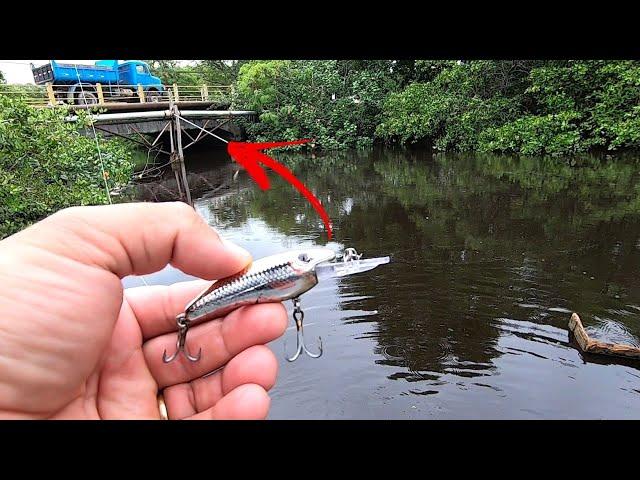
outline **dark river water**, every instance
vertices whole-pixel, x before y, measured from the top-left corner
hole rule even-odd
[[[638,345],[640,334],[640,157],[605,159],[587,156],[571,160],[560,158],[518,158],[484,155],[435,155],[423,150],[378,150],[333,153],[313,158],[311,154],[276,154],[321,200],[334,224],[334,240],[327,245],[335,248],[354,247],[366,257],[389,255],[392,263],[359,275],[326,281],[303,296],[306,340],[314,350],[318,335],[323,338],[324,354],[319,360],[303,357],[291,364],[284,360],[283,338],[269,345],[280,360],[279,381],[272,391],[271,419],[607,419],[640,418],[640,363],[581,355],[566,329],[572,311],[579,314],[592,337]],[[272,173],[272,188],[264,193],[219,150],[187,157],[196,210],[224,236],[244,247],[257,258],[292,248],[326,244],[327,236],[320,218],[299,193]],[[137,199],[168,200],[175,188],[169,174],[164,181],[137,186]],[[170,284],[188,277],[170,268],[146,278],[147,283]],[[292,320],[285,336],[289,350],[296,344]],[[127,278],[125,286],[141,285],[140,278]]]

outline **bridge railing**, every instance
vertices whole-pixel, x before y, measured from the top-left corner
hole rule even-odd
[[[82,88],[76,87],[71,93],[69,85],[48,84],[44,85],[10,85],[0,84],[0,96],[8,96],[14,98],[21,98],[27,103],[34,106],[50,106],[64,104],[84,105],[89,104],[103,105],[109,103],[141,103],[160,102],[169,104],[171,102],[223,102],[230,99],[232,86],[228,85],[165,85],[165,91],[145,91],[143,85],[82,85]]]
[[[34,106],[41,105],[46,105],[48,101],[46,90],[44,86],[40,86],[27,84],[22,85],[8,84],[0,84],[0,96],[7,96],[13,98],[21,98],[27,103]]]

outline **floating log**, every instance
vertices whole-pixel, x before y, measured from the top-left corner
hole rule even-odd
[[[573,334],[581,350],[587,353],[597,354],[636,359],[640,360],[640,348],[625,344],[614,344],[591,339],[584,328],[580,318],[577,313],[573,313],[569,321],[569,329]]]

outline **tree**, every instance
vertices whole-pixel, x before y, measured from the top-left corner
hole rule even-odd
[[[422,141],[432,143],[436,149],[466,151],[472,150],[535,154],[570,154],[597,148],[612,150],[640,147],[640,61],[497,61],[475,60],[463,62],[417,61],[404,74],[416,79],[401,90],[391,93],[384,104],[381,120],[376,131],[378,137],[391,142],[410,143]]]
[[[248,125],[248,133],[258,140],[290,140],[302,138],[314,138],[320,147],[327,149],[364,146],[372,144],[374,131],[387,94],[395,88],[396,83],[394,79],[390,61],[341,60],[337,61],[294,61],[273,60],[248,62],[240,67],[237,83],[238,97],[235,102],[237,107],[258,110],[261,122]]]
[[[152,74],[159,77],[165,85],[170,85],[174,84],[191,86],[196,85],[200,85],[203,83],[200,75],[196,72],[192,66],[180,66],[177,60],[144,60],[149,64]]]
[[[245,60],[201,60],[195,68],[199,73],[204,81],[208,85],[229,85],[236,81],[241,66],[248,62]]]
[[[466,62],[444,61],[417,61],[415,76],[429,80],[412,83],[399,92],[391,93],[384,104],[381,120],[376,131],[378,136],[386,140],[396,140],[402,143],[429,141],[439,150],[474,150],[478,148],[479,135],[486,129],[514,119],[523,112],[522,100],[531,63],[516,61],[480,61]]]
[[[487,130],[483,135],[481,149],[505,152],[519,152],[532,154],[549,153],[563,154],[584,151],[595,148],[603,148],[610,151],[626,148],[640,148],[640,61],[566,61],[562,62],[548,62],[531,70],[526,94],[530,97],[532,106],[522,117],[498,127]]]
[[[179,65],[178,61],[174,60],[146,60],[150,67],[153,74],[161,78],[165,84],[198,85],[204,84],[211,85],[231,85],[237,78],[240,67],[248,61],[242,60],[204,60],[196,61],[194,65]]]
[[[24,99],[0,95],[0,239],[62,208],[75,205],[102,204],[107,202],[105,183],[110,189],[129,182],[133,167],[131,147],[119,139],[105,139],[99,137],[100,155],[94,139],[80,134],[79,129],[86,126],[85,112],[76,112],[81,118],[76,124],[64,121],[69,112],[66,108],[31,108]]]

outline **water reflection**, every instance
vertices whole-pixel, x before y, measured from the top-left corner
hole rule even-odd
[[[639,160],[633,157],[610,160],[587,156],[571,160],[552,158],[517,158],[483,155],[432,155],[424,150],[381,150],[334,153],[317,158],[293,154],[278,155],[322,202],[333,222],[336,246],[353,246],[367,256],[392,255],[392,263],[373,272],[320,285],[303,298],[312,325],[307,334],[322,333],[327,351],[322,359],[281,365],[281,377],[274,393],[273,418],[540,418],[611,418],[640,417],[640,372],[631,364],[588,363],[571,345],[566,326],[571,311],[578,311],[594,337],[634,344],[640,336],[640,189]],[[289,248],[326,242],[326,232],[314,209],[290,186],[272,175],[272,190],[259,191],[243,171],[224,194],[198,200],[197,209],[213,225],[258,257]]]

